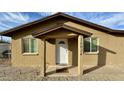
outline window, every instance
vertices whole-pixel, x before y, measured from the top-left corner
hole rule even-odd
[[[23,53],[37,53],[38,51],[38,47],[37,40],[33,38],[24,38],[22,44],[23,42],[22,46],[23,44]]]
[[[92,52],[93,53],[94,52],[98,52],[98,45],[99,41],[98,38],[92,37],[94,38],[85,38],[84,41],[84,52]]]

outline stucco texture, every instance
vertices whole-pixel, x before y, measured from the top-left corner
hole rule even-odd
[[[24,55],[22,52],[22,48],[21,39],[25,37],[32,37],[32,33],[35,32],[40,31],[47,28],[52,27],[59,23],[65,24],[85,31],[90,32],[93,34],[91,37],[98,37],[99,39],[99,53],[95,54],[87,54],[84,52],[83,51],[82,61],[83,65],[111,65],[113,64],[120,65],[124,64],[124,48],[123,50],[124,44],[124,37],[120,35],[114,35],[98,30],[94,29],[90,27],[84,26],[86,25],[76,23],[72,21],[62,18],[58,18],[54,19],[51,19],[51,20],[36,24],[32,26],[30,26],[20,30],[19,29],[17,34],[14,33],[12,37],[12,65],[15,66],[26,66],[39,67],[44,68],[44,57],[46,57],[46,63],[50,65],[55,65],[56,58],[55,45],[55,39],[58,38],[67,38],[68,40],[69,48],[69,64],[75,66],[79,65],[78,64],[77,60],[78,58],[78,39],[77,37],[79,34],[72,31],[69,31],[64,29],[60,29],[57,31],[53,31],[38,38],[38,54],[34,55]],[[44,55],[44,40],[45,38],[46,46],[46,55]],[[73,34],[74,36],[69,37],[70,35],[68,34]],[[85,39],[85,36],[84,37]]]

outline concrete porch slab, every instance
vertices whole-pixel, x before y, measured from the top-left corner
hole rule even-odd
[[[72,67],[68,65],[69,66],[56,65],[54,66],[47,66],[46,72],[46,76],[51,76],[49,77],[54,76],[58,76],[56,77],[61,76],[77,76],[78,71],[77,73],[77,67]],[[58,70],[61,70],[59,73]],[[66,70],[67,70],[67,71],[66,72]]]

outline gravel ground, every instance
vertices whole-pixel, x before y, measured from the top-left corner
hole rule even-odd
[[[40,74],[40,73],[37,69],[29,68],[16,68],[12,67],[0,66],[0,80],[3,81],[15,81],[13,80],[20,81],[79,81],[77,80],[86,81],[118,81],[122,80],[123,82],[124,78],[124,67],[120,66],[104,66],[96,69],[90,70],[92,68],[85,69],[85,71],[89,71],[80,77],[72,76],[64,76],[58,77],[54,76],[50,77],[49,76],[45,77],[41,77]]]

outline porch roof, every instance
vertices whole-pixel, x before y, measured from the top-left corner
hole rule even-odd
[[[92,34],[92,33],[79,29],[71,26],[65,25],[67,24],[61,24],[63,25],[58,25],[54,27],[48,28],[47,30],[43,30],[39,32],[32,33],[32,36],[36,37],[44,35],[48,33],[59,29],[62,28],[72,31],[76,33],[81,34],[87,36],[91,36]]]

